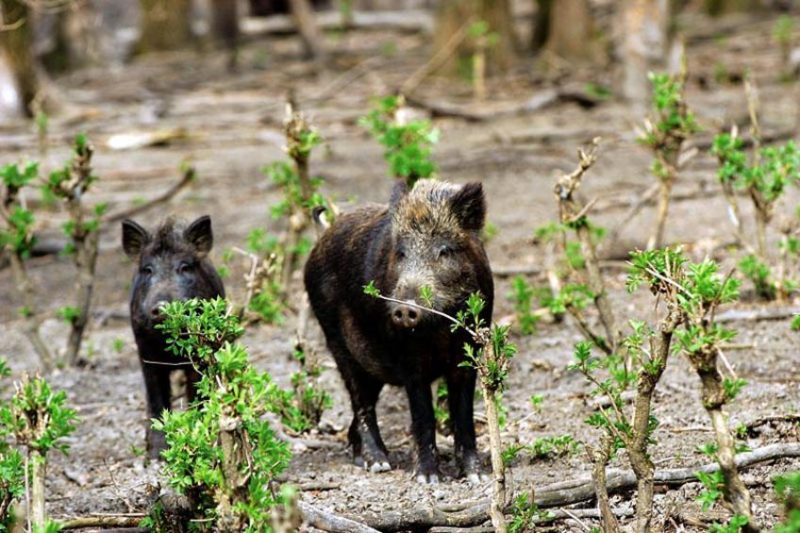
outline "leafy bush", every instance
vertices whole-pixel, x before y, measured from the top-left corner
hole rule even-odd
[[[270,510],[282,499],[275,487],[275,477],[285,469],[291,456],[286,443],[279,440],[263,415],[268,412],[278,413],[286,424],[297,424],[297,409],[287,411],[286,394],[273,383],[269,374],[257,371],[249,364],[247,350],[235,340],[244,332],[237,318],[229,313],[224,299],[172,302],[164,307],[165,321],[159,326],[167,336],[170,351],[178,356],[187,358],[202,376],[198,386],[198,399],[184,412],[165,412],[163,420],[154,422],[154,427],[164,431],[168,445],[163,454],[170,484],[180,493],[189,496],[196,519],[202,519],[209,530],[264,531],[269,527]]]
[[[404,102],[402,96],[390,96],[377,100],[375,107],[364,117],[359,122],[362,126],[366,127],[384,148],[384,158],[388,162],[390,174],[394,177],[405,179],[410,188],[419,179],[432,177],[437,169],[431,158],[433,145],[438,142],[439,132],[428,120],[418,119],[406,121],[399,119],[398,112],[403,106]]]

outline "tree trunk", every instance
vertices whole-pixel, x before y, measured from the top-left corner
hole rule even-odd
[[[43,527],[46,522],[45,480],[46,474],[46,459],[39,450],[31,450],[29,453],[30,477],[30,504],[31,508],[29,509],[31,525],[32,530]]]
[[[323,41],[323,37],[317,24],[312,6],[308,0],[289,0],[291,14],[303,43],[306,57],[319,60],[324,58],[326,54]]]
[[[15,81],[22,112],[27,116],[33,116],[32,103],[39,93],[40,87],[36,63],[33,51],[33,24],[31,14],[27,4],[20,0],[0,0],[0,8],[2,12],[2,21],[5,28],[0,33],[0,46],[7,61]]]
[[[172,50],[182,48],[191,42],[192,38],[190,21],[191,5],[191,0],[140,0],[141,16],[140,27],[141,31],[137,51],[142,54],[153,51]]]
[[[239,29],[238,14],[238,1],[234,0],[212,0],[212,35],[215,41],[221,44],[228,50],[229,54],[228,66],[229,70],[233,70],[237,67],[238,59]]]
[[[756,11],[763,8],[763,2],[760,0],[705,0],[704,5],[705,11],[712,16],[718,16],[729,13],[740,11]]]
[[[550,14],[548,38],[545,47],[547,51],[561,59],[571,63],[580,62],[598,62],[602,57],[602,48],[596,34],[588,0],[559,0],[552,8]]]
[[[476,49],[475,39],[470,38],[469,32],[460,31],[465,27],[482,21],[487,24],[489,33],[496,37],[486,51],[486,64],[489,74],[507,71],[511,65],[515,55],[516,41],[510,0],[442,0],[437,11],[433,53],[433,57],[445,49],[454,45],[454,50],[443,64],[442,70],[450,74],[456,74],[462,65],[471,65]],[[450,43],[451,39],[459,33],[464,34],[460,43]]]
[[[533,52],[537,52],[544,48],[549,38],[550,30],[550,19],[554,0],[534,0],[536,11],[531,38],[531,47]]]
[[[620,46],[620,56],[623,62],[623,74],[621,91],[624,97],[633,102],[639,112],[643,112],[649,101],[650,85],[648,79],[648,72],[664,69],[668,46],[669,0],[624,0],[620,16],[620,33],[623,37]]]

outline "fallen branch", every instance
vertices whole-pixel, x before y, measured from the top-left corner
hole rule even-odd
[[[304,521],[309,525],[320,530],[338,533],[378,533],[378,530],[372,528],[353,520],[336,515],[319,509],[299,500],[297,504]]]
[[[769,144],[794,138],[797,130],[794,128],[785,128],[760,134],[760,139],[756,140],[751,134],[744,134],[740,137],[744,147],[750,147],[756,144]],[[697,138],[687,142],[686,150],[695,148],[701,151],[706,151],[710,150],[713,144],[713,140],[714,136]]]
[[[794,306],[775,308],[770,307],[753,309],[732,309],[718,315],[715,320],[719,322],[744,321],[781,320],[791,318],[800,313],[800,307]]]
[[[385,511],[379,514],[369,514],[352,518],[380,531],[399,531],[413,529],[428,529],[432,527],[472,527],[480,525],[489,519],[489,499],[483,499],[459,512],[447,512],[438,507],[422,506],[400,511]],[[564,506],[592,500],[596,495],[591,477],[586,477],[547,485],[536,490],[534,503],[541,508]],[[800,443],[783,443],[765,446],[736,456],[736,464],[738,468],[744,468],[775,459],[800,457]],[[712,473],[719,469],[719,465],[715,462],[700,466],[656,471],[654,475],[654,484],[659,486],[678,487],[687,483],[697,482],[696,472]],[[632,471],[613,471],[608,474],[607,487],[609,494],[634,489],[637,483],[636,477]]]
[[[120,210],[114,213],[110,213],[102,219],[101,229],[105,229],[116,223],[128,218],[131,218],[169,201],[179,192],[195,179],[196,175],[196,171],[194,167],[190,165],[184,165],[182,170],[183,174],[181,180],[160,195],[140,205]]]
[[[131,514],[115,516],[100,516],[80,517],[62,521],[58,520],[62,530],[92,528],[125,527],[138,527],[140,523],[146,516],[145,514]]]
[[[349,28],[354,29],[379,30],[391,30],[414,33],[418,32],[429,33],[433,30],[434,23],[430,10],[423,10],[384,11],[353,11],[352,16],[348,23]],[[241,22],[241,31],[244,37],[248,39],[259,37],[268,34],[291,34],[296,33],[296,27],[290,17],[286,15],[274,15],[266,18],[244,17]],[[323,30],[340,29],[342,25],[341,16],[337,9],[332,11],[315,13],[316,22],[319,28]]]

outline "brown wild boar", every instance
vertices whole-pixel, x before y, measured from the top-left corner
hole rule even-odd
[[[305,269],[305,283],[311,304],[350,396],[353,415],[349,436],[355,463],[373,472],[390,469],[387,451],[379,432],[374,406],[385,383],[404,387],[408,397],[417,458],[416,477],[420,482],[437,482],[439,475],[431,381],[445,376],[457,460],[463,474],[474,481],[480,474],[473,417],[473,404],[476,374],[473,369],[458,366],[464,359],[464,344],[472,341],[464,332],[452,332],[446,319],[405,304],[392,303],[365,295],[362,288],[372,280],[382,294],[407,302],[420,302],[420,288],[429,287],[433,293],[432,308],[455,316],[471,293],[479,292],[487,302],[482,317],[489,324],[493,305],[493,281],[489,263],[478,234],[485,222],[486,204],[481,183],[461,185],[421,179],[410,192],[401,182],[394,189],[389,206],[367,206],[339,216],[314,247]]]

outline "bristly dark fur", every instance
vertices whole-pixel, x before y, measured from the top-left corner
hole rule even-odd
[[[160,416],[163,411],[171,407],[170,372],[176,368],[187,373],[187,397],[193,397],[198,375],[189,365],[169,352],[163,335],[157,327],[160,320],[160,306],[167,302],[195,298],[212,298],[225,295],[223,283],[213,265],[206,257],[213,243],[210,217],[202,216],[188,225],[171,217],[165,220],[152,234],[135,222],[126,219],[122,224],[122,241],[125,252],[138,266],[133,278],[130,303],[131,324],[137,345],[146,388],[148,420]],[[155,459],[166,446],[163,434],[150,429],[148,424],[147,447],[150,458]]]
[[[457,456],[465,474],[476,475],[480,468],[476,449],[472,406],[476,378],[474,370],[458,366],[464,360],[463,345],[471,340],[463,332],[451,333],[447,323],[426,314],[413,329],[399,328],[390,318],[393,305],[363,294],[363,286],[372,281],[382,294],[405,300],[417,300],[421,286],[430,286],[434,293],[433,307],[453,315],[461,309],[470,293],[480,292],[487,302],[482,318],[490,323],[493,303],[493,283],[488,261],[478,235],[485,217],[485,201],[480,183],[462,186],[431,180],[420,180],[410,192],[402,184],[394,187],[389,206],[369,206],[337,217],[330,229],[323,234],[309,257],[305,271],[305,282],[312,308],[325,334],[327,343],[349,392],[354,415],[349,434],[356,464],[379,469],[388,464],[388,456],[378,430],[374,409],[381,389],[386,383],[403,386],[408,394],[417,452],[417,473],[422,479],[434,480],[438,467],[430,382],[441,375],[447,379]]]

